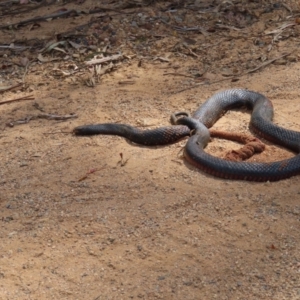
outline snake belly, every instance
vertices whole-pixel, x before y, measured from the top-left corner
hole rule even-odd
[[[300,132],[286,129],[277,125],[272,122],[274,111],[271,101],[263,95],[259,93],[242,89],[231,89],[217,93],[203,103],[196,111],[192,117],[196,121],[205,125],[195,129],[189,138],[184,151],[184,155],[187,161],[201,170],[214,176],[229,179],[233,179],[253,181],[276,181],[300,174]],[[208,128],[212,127],[217,120],[227,111],[242,106],[246,106],[252,110],[250,125],[251,129],[258,135],[270,141],[285,147],[297,153],[295,157],[285,160],[267,163],[234,162],[215,157],[205,152],[204,150],[210,138]],[[78,135],[101,134],[110,134],[122,136],[136,143],[146,145],[162,145],[176,142],[186,136],[189,136],[191,131],[188,126],[182,125],[171,126],[150,130],[143,131],[128,125],[120,124],[99,124],[95,125],[88,125],[76,127],[73,132]]]

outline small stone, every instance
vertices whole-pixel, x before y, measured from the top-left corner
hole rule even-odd
[[[8,237],[11,238],[18,233],[15,231],[12,232],[8,234]]]

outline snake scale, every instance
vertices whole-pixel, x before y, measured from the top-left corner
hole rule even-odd
[[[216,93],[202,104],[195,112],[191,118],[185,117],[178,119],[178,125],[163,127],[151,130],[141,130],[125,124],[115,124],[111,123],[79,126],[74,129],[74,134],[79,135],[106,134],[122,136],[135,143],[145,145],[161,145],[173,143],[187,136],[190,136],[187,143],[184,151],[184,155],[187,161],[201,170],[214,176],[229,179],[233,179],[253,181],[276,181],[300,174],[300,132],[285,129],[272,123],[274,112],[272,102],[263,95],[259,93],[242,89],[231,89]],[[287,148],[297,153],[297,155],[289,159],[269,163],[235,162],[215,157],[203,151],[210,139],[209,128],[229,109],[246,106],[252,110],[250,124],[250,128],[258,135],[270,141]]]

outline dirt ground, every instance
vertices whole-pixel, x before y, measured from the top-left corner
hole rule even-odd
[[[299,48],[300,26],[298,1],[273,2],[269,1],[187,1],[183,4],[178,1],[153,1],[150,6],[140,6],[142,1],[120,2],[102,1],[104,8],[90,0],[42,5],[38,2],[0,6],[3,15],[1,24],[12,24],[38,16],[74,9],[77,13],[64,18],[29,22],[22,26],[1,28],[0,43],[8,47],[0,47],[0,76],[1,90],[6,86],[18,86],[2,93],[2,101],[28,96],[35,98],[0,105],[0,163],[0,218],[1,222],[0,265],[0,299],[86,299],[90,300],[115,299],[300,299],[300,197],[299,176],[277,182],[260,183],[219,179],[201,172],[184,161],[181,151],[187,140],[163,147],[143,147],[129,143],[123,138],[111,136],[78,137],[71,133],[75,126],[93,123],[120,122],[148,129],[168,124],[170,113],[182,110],[192,112],[206,99],[218,91],[236,87],[258,91],[272,100],[275,110],[274,123],[300,132],[300,52]],[[249,133],[250,112],[242,110],[229,112],[215,124],[214,128],[232,132]],[[296,154],[265,141],[267,146],[265,151],[249,160],[267,162],[291,157]],[[239,148],[236,143],[214,138],[205,151],[221,157],[229,150]],[[83,63],[93,59],[96,52],[99,58],[122,54],[119,59],[102,65],[103,74],[95,67],[86,68]],[[40,117],[42,113],[74,117],[66,120],[51,120]],[[87,14],[97,6],[100,11],[95,14]],[[95,21],[83,29],[77,26]],[[35,10],[13,12],[28,7]]]

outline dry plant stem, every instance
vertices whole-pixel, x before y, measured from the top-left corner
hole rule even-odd
[[[74,114],[75,115],[59,115],[44,113],[40,114],[39,114],[35,117],[39,118],[43,118],[51,120],[65,120],[75,118],[79,117],[78,116]]]
[[[23,50],[28,49],[31,47],[21,46],[14,45],[10,44],[12,45],[0,45],[0,50],[1,48],[4,49],[8,49],[19,50]]]
[[[70,119],[77,118],[78,116],[74,114],[75,115],[58,115],[52,114],[42,113],[37,115],[27,116],[26,118],[15,121],[13,121],[9,123],[8,124],[9,127],[13,127],[15,125],[26,124],[32,120],[35,120],[39,118],[43,118],[49,120],[53,120],[62,121]]]
[[[89,66],[92,65],[98,64],[110,61],[113,61],[118,59],[122,57],[124,55],[120,54],[116,54],[118,55],[113,55],[109,57],[99,58],[101,59],[95,59],[85,62],[85,65]]]
[[[8,103],[20,101],[27,100],[32,100],[36,99],[32,96],[25,96],[23,97],[22,97],[14,99],[7,100],[0,102],[0,105],[6,104]]]
[[[0,92],[3,92],[14,89],[15,88],[19,87],[23,84],[21,83],[8,87],[2,88],[0,86]]]
[[[25,67],[25,69],[24,73],[22,77],[22,83],[26,82],[25,81],[26,74],[27,74],[30,63],[31,62],[28,62]]]
[[[47,0],[42,0],[39,5],[36,5],[32,7],[26,8],[22,8],[23,5],[19,5],[19,8],[17,9],[10,10],[10,11],[5,13],[6,16],[9,15],[23,14],[31,11],[39,9],[41,7],[45,7],[50,6],[56,2],[56,0],[46,1]],[[0,4],[1,6],[8,5],[11,3],[20,3],[20,1],[16,0],[11,0],[13,1],[9,1],[1,3]]]
[[[75,13],[77,16],[77,12],[76,11],[72,9],[72,10],[63,11],[61,12],[48,15],[40,17],[37,17],[25,20],[17,23],[4,25],[0,26],[0,29],[3,29],[12,27],[16,27],[29,24],[32,23],[42,21],[46,21],[47,19],[51,19],[61,17],[70,15],[71,13]]]
[[[168,75],[179,76],[191,78],[195,78],[195,76],[189,75],[178,73],[171,72],[170,73],[166,73],[162,74],[165,76]]]
[[[46,135],[59,134],[72,134],[72,131],[57,131],[55,132],[45,132],[42,134]]]
[[[228,80],[231,80],[236,78],[241,77],[248,74],[253,73],[265,67],[270,64],[271,64],[277,60],[278,60],[284,57],[288,56],[294,52],[296,50],[294,50],[290,52],[282,55],[278,57],[267,61],[255,68],[240,74],[222,79],[207,83],[207,82],[200,83],[193,86],[176,91],[174,94],[181,93],[181,92],[195,88],[201,85],[208,84],[213,84]]]
[[[285,3],[281,3],[282,6],[285,7],[291,14],[293,12],[291,8],[286,4]]]
[[[279,59],[280,59],[289,55],[293,53],[296,50],[294,50],[290,52],[282,55],[276,58],[269,60],[265,62],[259,66],[246,72],[241,74],[240,76],[246,75],[247,74],[252,73],[272,63]]]

